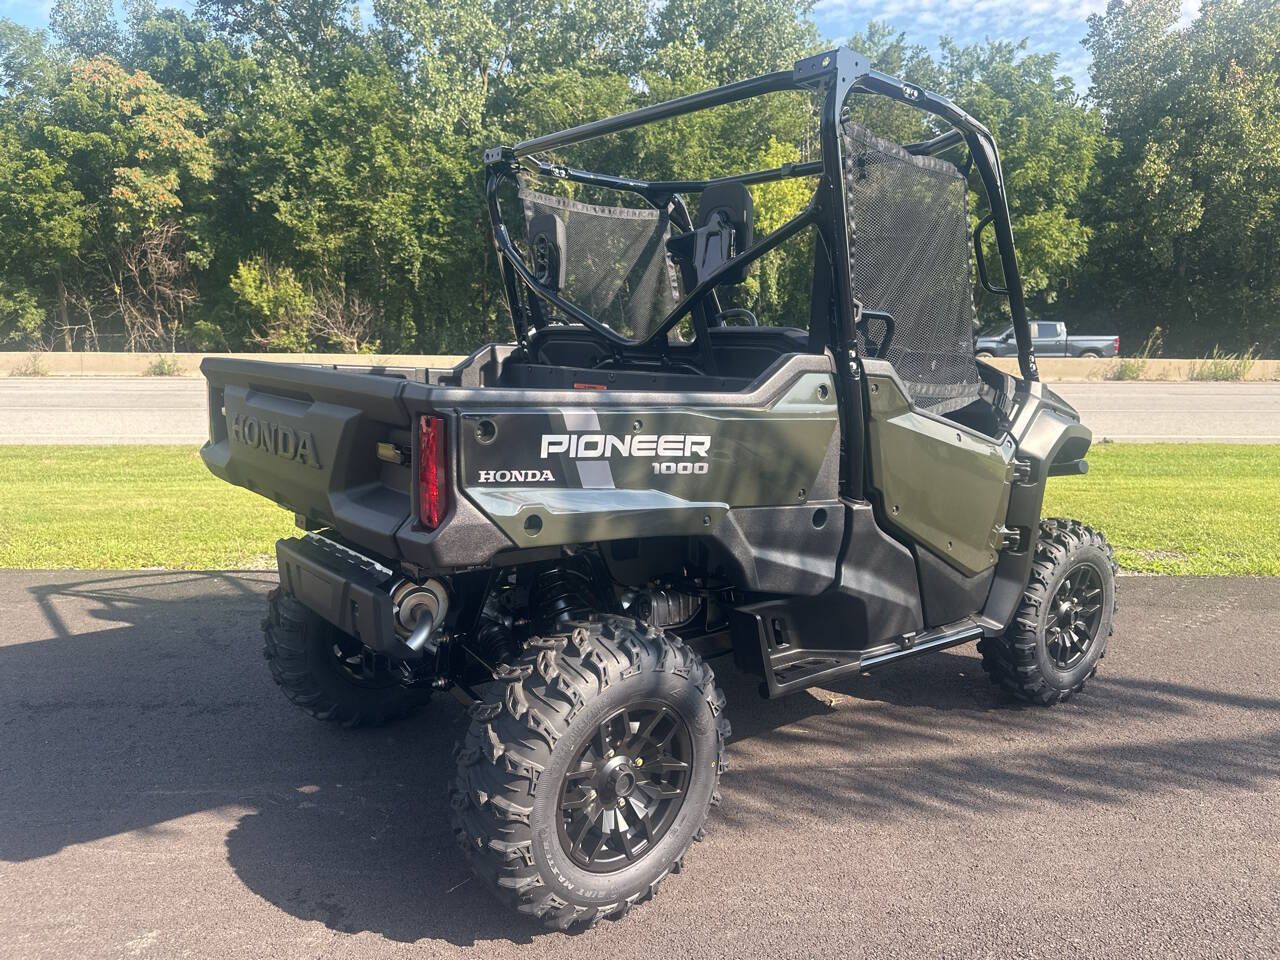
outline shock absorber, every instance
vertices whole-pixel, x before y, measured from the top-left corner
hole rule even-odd
[[[592,615],[604,612],[606,606],[597,587],[592,565],[583,558],[574,557],[560,565],[543,570],[537,577],[531,590],[529,604],[531,619],[539,629],[553,628],[567,621],[586,619]]]

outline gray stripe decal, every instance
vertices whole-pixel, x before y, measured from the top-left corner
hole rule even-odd
[[[598,416],[595,410],[590,408],[559,408],[564,420],[567,431],[584,432],[600,432],[600,425]]]
[[[581,486],[585,489],[615,489],[610,462],[606,459],[599,460],[575,460]],[[601,428],[597,412],[590,408],[558,408],[565,422],[565,429],[570,432],[580,432],[601,433]]]
[[[583,488],[592,489],[614,489],[615,486],[609,461],[603,460],[582,460],[576,461],[580,478]]]

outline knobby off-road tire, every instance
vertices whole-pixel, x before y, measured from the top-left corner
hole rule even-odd
[[[496,699],[472,707],[470,728],[457,751],[457,777],[451,790],[454,832],[477,874],[494,887],[500,899],[556,930],[591,925],[602,918],[621,918],[634,904],[648,900],[667,874],[679,871],[691,842],[701,840],[710,809],[719,803],[718,785],[730,729],[712,671],[677,638],[626,619],[610,617],[598,622],[573,624],[564,634],[532,640],[518,661],[494,672],[501,686]],[[682,791],[679,802],[660,799]]]
[[[264,653],[273,678],[291,702],[317,719],[350,727],[380,725],[403,717],[426,698],[424,694],[404,687],[385,659],[378,658],[373,668],[358,675],[353,665],[360,660],[361,645],[279,588],[270,592],[268,617],[263,621],[265,644]]]
[[[1087,680],[1094,675],[1112,632],[1116,601],[1115,578],[1117,568],[1111,548],[1102,534],[1077,521],[1068,519],[1048,519],[1041,521],[1031,575],[1013,622],[1003,636],[983,639],[979,644],[984,669],[996,683],[1013,695],[1034,704],[1050,705],[1062,702],[1082,690]]]

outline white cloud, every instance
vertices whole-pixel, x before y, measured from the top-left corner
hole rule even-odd
[[[1080,42],[1086,34],[1088,16],[1105,12],[1107,0],[917,0],[817,0],[812,13],[823,35],[834,42],[844,40],[873,20],[884,20],[907,35],[908,40],[936,50],[938,37],[946,35],[963,44],[987,40],[1027,41],[1030,52],[1057,52],[1061,71],[1072,76],[1081,90],[1087,86],[1089,55]],[[1180,26],[1189,24],[1199,13],[1202,0],[1181,0]]]
[[[962,44],[990,40],[1027,41],[1031,52],[1058,52],[1061,71],[1072,76],[1082,89],[1087,83],[1088,53],[1079,45],[1087,30],[1087,17],[1105,11],[1105,0],[967,0],[818,0],[813,12],[822,34],[832,40],[843,40],[872,20],[884,20],[907,35],[908,40],[936,50],[939,36],[948,36]],[[1198,8],[1199,0],[1183,0],[1184,17],[1190,7]]]
[[[855,22],[876,19],[898,20],[924,10],[932,10],[959,24],[970,22],[976,14],[987,14],[993,17],[992,27],[998,28],[1001,19],[1047,18],[1070,21],[1083,21],[1088,15],[1105,11],[1106,0],[1073,0],[1069,3],[1058,0],[973,0],[963,3],[944,0],[819,0],[814,9],[815,15],[824,20],[846,17]],[[1198,7],[1198,0],[1184,0],[1184,8],[1193,3]]]

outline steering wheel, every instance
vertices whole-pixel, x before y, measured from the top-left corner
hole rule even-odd
[[[758,319],[751,310],[743,308],[732,308],[721,311],[717,314],[717,318],[721,321],[723,326],[728,326],[727,320],[733,318],[739,318],[746,319],[747,326],[756,327],[760,325]]]

